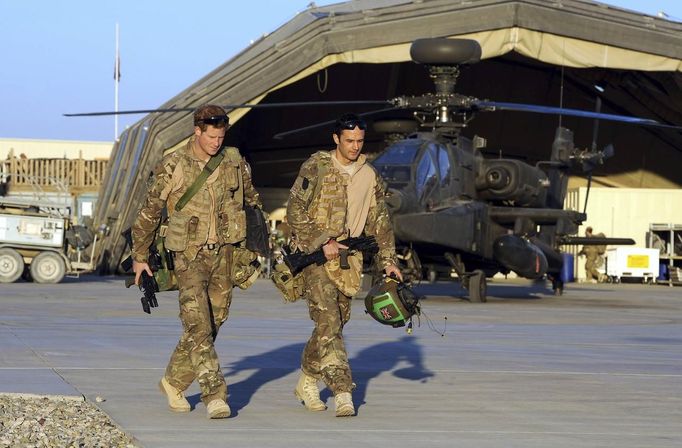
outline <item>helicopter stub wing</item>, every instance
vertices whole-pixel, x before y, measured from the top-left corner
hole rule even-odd
[[[599,245],[633,245],[637,243],[631,238],[603,237],[588,237],[566,236],[558,240],[558,243],[562,245],[586,245],[590,246]]]
[[[440,248],[442,255],[453,252],[475,256],[466,265],[468,271],[478,268],[483,264],[487,266],[496,266],[498,270],[512,271],[524,278],[535,279],[541,278],[549,270],[548,258],[554,255],[551,249],[547,255],[544,249],[520,236],[506,233],[506,229],[499,226],[488,217],[488,208],[485,204],[473,201],[436,212],[408,213],[394,216],[393,225],[396,239],[411,243],[419,254],[422,245]]]
[[[426,244],[443,246],[451,250],[455,250],[470,253],[484,257],[491,257],[493,252],[484,253],[486,247],[482,243],[485,236],[484,231],[477,223],[489,221],[487,205],[481,202],[469,201],[464,201],[460,204],[435,212],[403,213],[393,215],[393,228],[395,236],[399,240],[416,244]]]

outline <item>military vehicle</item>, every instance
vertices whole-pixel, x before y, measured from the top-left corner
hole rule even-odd
[[[75,276],[95,270],[97,242],[102,237],[101,233],[95,234],[84,226],[72,224],[71,209],[63,204],[46,198],[0,196],[0,283],[10,283],[22,278],[39,283],[60,283],[66,275]]]

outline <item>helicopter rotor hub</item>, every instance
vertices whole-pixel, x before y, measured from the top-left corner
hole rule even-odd
[[[439,66],[431,65],[429,69],[430,76],[433,81],[437,95],[445,95],[454,93],[455,86],[460,72],[459,67],[455,66]]]

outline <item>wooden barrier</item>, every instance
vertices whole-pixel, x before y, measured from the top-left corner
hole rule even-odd
[[[97,192],[102,184],[106,171],[108,160],[60,159],[30,159],[11,157],[6,160],[0,162],[0,181],[9,178],[9,191],[29,191],[38,188],[46,192],[55,191],[63,191],[64,186],[72,195],[87,192]]]

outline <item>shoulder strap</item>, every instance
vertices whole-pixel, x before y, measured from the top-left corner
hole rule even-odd
[[[189,188],[185,192],[175,205],[175,211],[181,211],[184,207],[199,190],[203,185],[209,176],[212,174],[222,161],[225,155],[225,149],[214,156],[208,161],[200,174]]]
[[[319,158],[317,162],[317,177],[314,188],[313,193],[310,198],[310,204],[319,195],[322,185],[322,180],[327,175],[328,167],[323,158]]]

